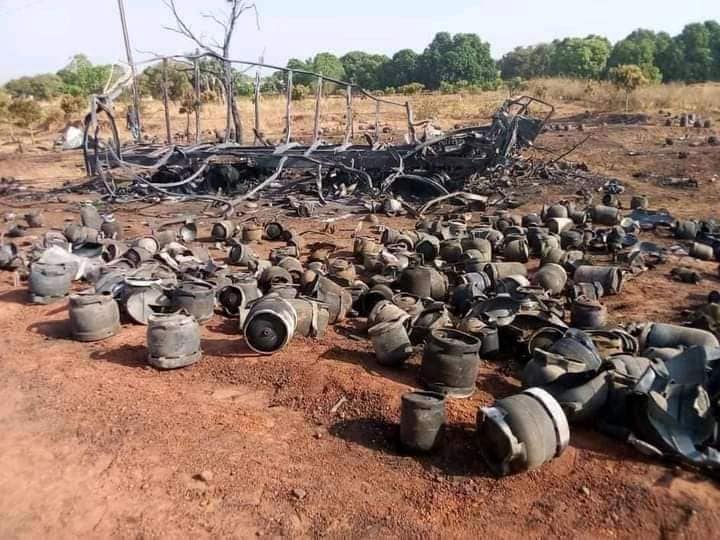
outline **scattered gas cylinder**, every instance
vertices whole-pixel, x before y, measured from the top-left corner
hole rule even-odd
[[[147,332],[148,363],[159,369],[176,369],[196,363],[201,357],[200,326],[192,316],[180,313],[164,314],[155,313],[149,316]]]
[[[260,354],[270,354],[280,351],[288,345],[296,330],[297,324],[297,313],[290,302],[275,295],[269,295],[259,299],[253,303],[244,321],[243,332],[247,345],[254,351]]]
[[[111,293],[98,294],[84,293],[86,294],[71,295],[69,302],[69,317],[73,336],[76,340],[86,342],[99,341],[115,335],[120,330],[120,317],[119,308]]]
[[[433,392],[416,391],[404,394],[401,399],[400,430],[400,441],[406,449],[416,452],[429,452],[436,446],[443,426],[446,420],[445,406],[446,396],[442,394]]]
[[[569,443],[569,428],[566,416],[558,402],[547,392],[538,388],[530,388],[519,394],[499,400],[491,407],[484,407],[479,410],[477,422],[478,442],[481,455],[494,473],[500,477],[535,469],[547,462],[561,455]]]
[[[211,284],[199,281],[183,281],[171,292],[172,304],[180,310],[184,310],[195,318],[200,324],[208,321],[213,317],[215,301],[215,289]]]
[[[420,374],[420,378],[424,386],[431,390],[443,393],[456,398],[466,398],[471,396],[475,390],[477,376],[480,365],[479,351],[482,344],[478,338],[466,333],[451,329],[437,329],[431,331],[423,352]]]
[[[391,366],[397,366],[402,364],[411,356],[413,349],[406,328],[401,319],[381,322],[369,328],[368,333],[372,342],[378,362],[382,365]]]
[[[30,298],[32,303],[41,304],[49,304],[60,301],[66,297],[70,290],[74,274],[74,270],[69,265],[61,264],[37,263],[32,264],[28,281]]]

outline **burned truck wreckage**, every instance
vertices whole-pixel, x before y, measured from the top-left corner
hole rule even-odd
[[[225,206],[225,216],[230,215],[234,203],[262,194],[265,198],[295,194],[304,208],[330,201],[349,203],[362,199],[373,203],[368,210],[381,210],[383,200],[390,207],[404,203],[419,203],[463,191],[472,179],[493,174],[513,164],[521,151],[531,145],[553,112],[552,106],[534,98],[524,97],[506,101],[493,116],[491,124],[460,129],[448,133],[417,138],[414,127],[406,136],[406,142],[397,145],[380,141],[379,130],[363,145],[351,143],[349,137],[341,144],[330,144],[318,138],[309,145],[289,141],[277,146],[244,146],[234,143],[204,143],[188,146],[133,145],[121,149],[118,143],[96,148],[86,129],[86,165],[88,172],[101,176],[110,197],[129,194],[144,195],[227,197],[226,201],[215,199]],[[529,115],[530,107],[542,108],[544,115],[539,118]]]

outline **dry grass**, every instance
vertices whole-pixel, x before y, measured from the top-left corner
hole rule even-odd
[[[491,92],[446,95],[429,93],[410,96],[384,96],[388,99],[401,103],[408,101],[412,104],[416,120],[431,120],[436,127],[446,129],[485,122],[507,96],[505,89]],[[582,110],[617,112],[625,110],[625,93],[609,83],[568,79],[539,79],[528,82],[522,92],[539,97],[557,105],[559,115],[575,113]],[[704,115],[720,114],[720,83],[694,85],[674,84],[645,86],[631,95],[630,106],[631,112],[655,112],[660,109],[676,112],[694,112]],[[341,141],[345,132],[346,103],[343,94],[325,97],[322,108],[321,123],[323,138],[332,141]],[[263,96],[261,104],[261,124],[264,137],[275,142],[283,139],[285,123],[285,96]],[[314,97],[292,102],[293,136],[301,140],[308,140],[312,134],[314,115]],[[201,119],[201,139],[206,141],[215,139],[215,130],[223,130],[225,123],[225,106],[219,102],[203,105]],[[362,133],[373,128],[375,121],[375,102],[367,98],[355,97],[353,105],[353,119],[357,141],[363,140]],[[404,107],[382,105],[380,127],[397,134],[383,134],[383,141],[398,142],[398,133],[404,133],[407,125]],[[143,103],[143,117],[145,132],[160,141],[165,135],[164,116],[161,102],[146,99]],[[46,116],[52,119],[34,131],[35,138],[46,142],[55,137],[65,122],[58,113],[58,103],[45,103]],[[249,143],[253,140],[254,106],[249,98],[240,98],[239,109],[244,127],[244,142]],[[182,142],[186,131],[187,117],[180,113],[180,104],[171,104],[171,120],[172,130],[177,142]],[[0,142],[6,142],[14,137],[30,143],[30,131],[0,125]],[[119,127],[124,128],[125,104],[116,104]],[[190,119],[191,142],[194,139],[194,114]]]
[[[720,113],[720,83],[710,83],[690,85],[679,83],[655,84],[641,87],[630,96],[630,112],[654,112],[660,109],[676,112],[694,112],[703,115]],[[575,103],[595,111],[619,112],[625,110],[625,92],[607,81],[586,81],[574,79],[554,79],[535,79],[528,83],[526,92],[556,103]]]

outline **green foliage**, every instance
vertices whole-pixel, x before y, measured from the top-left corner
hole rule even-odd
[[[237,96],[250,97],[254,95],[254,79],[246,75],[242,74],[236,74],[234,83],[235,93]]]
[[[30,77],[23,77],[7,82],[5,86],[6,91],[13,97],[33,97],[37,99],[44,100],[51,99],[60,94],[63,84],[62,80],[56,74],[43,74]]]
[[[262,78],[260,89],[262,94],[275,94],[280,93],[283,85],[282,74],[278,72],[268,77]]]
[[[648,80],[645,76],[640,66],[634,64],[622,65],[609,69],[609,79],[616,85],[624,90],[631,92],[643,85],[648,84]]]
[[[312,71],[337,80],[345,80],[346,76],[344,68],[342,63],[338,57],[330,53],[324,52],[316,55],[312,64]]]
[[[585,38],[567,38],[561,41],[555,42],[554,51],[551,62],[552,74],[561,76],[594,79],[598,79],[605,71],[610,53],[610,42],[605,38],[597,36],[589,36]]]
[[[498,64],[502,78],[506,80],[518,77],[528,79],[551,76],[553,69],[553,64],[557,41],[553,43],[542,43],[537,45],[526,47],[519,47],[508,53],[502,57]]]
[[[645,85],[649,82],[640,66],[633,64],[621,65],[610,69],[608,73],[610,80],[617,86],[625,91],[626,95],[626,110],[629,110],[629,98],[631,93],[641,86]]]
[[[303,99],[312,94],[311,88],[305,85],[299,84],[295,85],[294,83],[291,96],[292,100],[298,101]]]
[[[414,51],[410,49],[402,49],[394,54],[392,58],[381,67],[378,77],[381,84],[385,87],[396,87],[408,84],[414,81],[418,80],[418,63],[419,55]]]
[[[63,93],[74,95],[79,95],[86,96],[96,93],[101,93],[110,80],[113,69],[111,65],[93,65],[85,55],[81,54],[76,54],[68,65],[57,73],[63,84]]]
[[[425,50],[418,60],[418,78],[428,89],[438,89],[443,81],[454,83],[464,80],[473,85],[481,85],[497,80],[499,75],[495,63],[490,54],[490,47],[488,43],[482,41],[478,35],[460,33],[453,36],[445,31],[437,34],[431,43]]]
[[[514,95],[526,89],[527,85],[525,81],[521,77],[517,76],[510,79],[505,82],[505,86],[506,86],[510,95]]]
[[[88,108],[88,104],[87,99],[81,96],[63,95],[60,101],[60,108],[67,117],[83,112]]]
[[[397,92],[404,95],[414,95],[419,93],[423,91],[426,87],[421,83],[414,82],[408,84],[397,87]]]
[[[328,52],[323,52],[317,54],[314,58],[303,61],[292,57],[287,63],[287,67],[294,70],[306,71],[323,75],[327,77],[339,80],[345,80],[346,76],[344,68],[342,63],[338,57]],[[293,83],[310,87],[314,87],[317,81],[315,76],[302,73],[293,73]]]
[[[19,97],[12,99],[8,106],[9,117],[12,122],[20,127],[32,127],[40,122],[43,118],[43,112],[38,102],[30,98]]]
[[[341,56],[340,61],[343,66],[346,78],[350,81],[368,90],[377,90],[384,86],[382,76],[386,64],[391,61],[386,55],[380,55],[370,54],[360,51],[354,51]]]
[[[190,76],[189,66],[176,62],[169,61],[167,69],[168,87],[168,95],[170,100],[176,102],[182,100],[186,93],[191,92],[193,88]],[[158,100],[162,99],[163,93],[163,69],[162,64],[157,64],[145,69],[140,76],[138,82],[141,95],[150,96]]]
[[[714,64],[713,51],[711,47],[711,33],[709,27],[704,24],[698,23],[694,23],[685,26],[681,33],[677,38],[679,48],[683,51],[684,61],[684,80],[691,82],[702,82],[710,79],[714,70]]]
[[[656,57],[658,49],[658,36],[650,30],[638,29],[630,34],[624,39],[615,44],[608,60],[608,68],[612,68],[624,65],[635,65],[640,67],[644,76],[648,81],[657,82],[662,81],[662,74],[656,63]]]

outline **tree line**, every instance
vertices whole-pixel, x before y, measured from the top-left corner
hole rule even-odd
[[[341,56],[323,51],[308,59],[291,58],[287,64],[287,68],[318,73],[334,79],[350,81],[372,91],[411,93],[423,90],[455,91],[465,89],[489,90],[497,88],[504,81],[524,80],[541,77],[563,77],[616,80],[629,76],[655,82],[720,80],[720,24],[714,21],[687,24],[679,35],[672,37],[668,33],[639,29],[613,45],[606,37],[592,35],[582,38],[567,38],[512,50],[497,61],[492,58],[489,44],[475,34],[439,32],[421,54],[405,48],[390,56],[353,51]],[[76,55],[71,62],[57,73],[18,78],[5,84],[4,91],[13,98],[32,98],[43,100],[64,96],[69,109],[74,102],[70,98],[100,93],[113,77],[124,72],[111,65],[93,65],[85,55]],[[187,63],[169,62],[167,74],[169,98],[174,101],[182,101],[194,91],[194,70]],[[206,58],[201,63],[201,85],[205,100],[223,99],[222,63]],[[160,64],[144,69],[139,81],[142,95],[162,98],[164,74]],[[254,78],[236,70],[233,75],[236,95],[253,95]],[[286,74],[279,72],[262,78],[262,92],[267,93],[283,92]],[[299,73],[294,76],[296,98],[308,95],[316,82],[312,76]],[[333,91],[332,84],[326,91]]]

